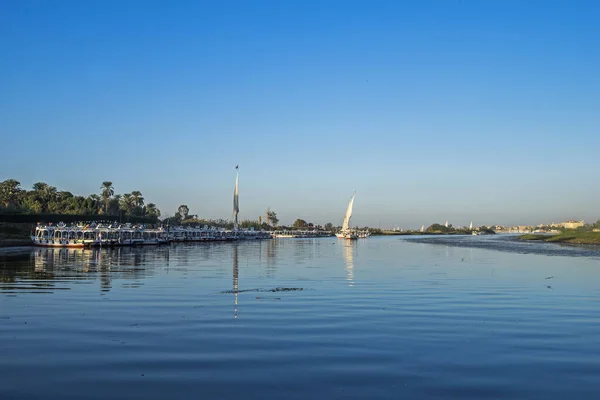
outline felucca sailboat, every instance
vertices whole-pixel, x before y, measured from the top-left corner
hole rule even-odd
[[[352,215],[353,205],[354,200],[356,193],[354,193],[350,200],[344,219],[341,231],[335,234],[337,237],[352,240],[358,239],[358,234],[350,230],[350,220]]]

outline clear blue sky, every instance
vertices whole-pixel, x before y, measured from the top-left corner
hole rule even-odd
[[[231,218],[235,165],[240,164],[240,217],[255,218],[270,206],[285,224],[298,217],[321,223],[329,221],[340,224],[349,198],[356,189],[354,224],[413,227],[448,220],[456,225],[501,223],[506,224],[549,222],[567,218],[599,219],[600,179],[600,3],[592,1],[180,1],[5,1],[0,2],[0,180],[15,178],[28,188],[39,180],[84,196],[98,191],[102,181],[111,180],[119,193],[137,190],[170,216],[182,202],[200,216]]]

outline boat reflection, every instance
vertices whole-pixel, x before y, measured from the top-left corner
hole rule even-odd
[[[39,286],[52,293],[52,288],[59,289],[56,285],[60,282],[71,282],[92,283],[98,280],[100,284],[100,290],[105,292],[111,289],[114,280],[134,280],[136,283],[123,285],[127,287],[140,286],[144,278],[154,275],[157,268],[164,267],[168,262],[169,248],[156,248],[152,249],[129,247],[122,247],[106,249],[94,248],[90,249],[72,248],[56,248],[36,247],[28,253],[20,254],[18,260],[11,259],[5,268],[0,268],[0,290],[8,290],[16,292],[24,290],[30,291]]]
[[[357,241],[345,241],[344,243],[342,252],[344,257],[346,273],[347,273],[346,279],[350,287],[354,287],[354,257],[357,245]]]

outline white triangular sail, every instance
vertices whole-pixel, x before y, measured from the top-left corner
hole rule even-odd
[[[471,220],[469,228],[471,231],[473,228],[473,224]]]
[[[420,230],[422,232],[424,232],[424,226],[423,224]]]
[[[239,171],[237,171],[237,166],[236,169],[236,179],[234,192],[233,205],[233,211],[234,227],[234,231],[238,231],[238,222],[239,204],[238,189],[239,175]]]
[[[355,192],[350,200],[344,219],[342,227],[342,231],[347,231],[349,230],[351,215],[352,217],[353,204],[356,193]]]

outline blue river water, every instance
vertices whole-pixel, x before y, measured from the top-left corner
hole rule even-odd
[[[571,247],[542,243],[519,243],[508,236],[407,239],[403,237],[373,237],[351,243],[335,238],[184,244],[167,246],[93,250],[26,248],[0,251],[0,399],[268,399],[398,399],[507,398],[534,399],[597,398],[600,392],[600,249]]]

